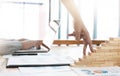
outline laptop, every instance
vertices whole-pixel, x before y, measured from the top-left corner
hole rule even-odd
[[[41,47],[39,50],[37,49],[21,50],[19,50],[13,53],[12,55],[16,55],[14,56],[19,55],[30,55],[28,54],[33,55],[31,54],[36,55],[38,54],[36,53],[45,53],[49,52],[52,45],[54,41],[55,36],[58,31],[59,26],[60,24],[59,20],[52,20],[54,21],[50,21],[49,26],[47,29],[47,32],[44,39],[43,39]]]
[[[6,66],[6,68],[10,68],[25,67],[41,67],[45,66],[43,67],[48,66],[71,66],[69,65],[74,63],[74,61],[75,60],[71,59],[61,56],[57,55],[53,53],[49,52],[53,43],[54,39],[59,27],[59,21],[54,20],[52,21],[51,21],[49,26],[48,31],[44,39],[43,38],[42,46],[40,50],[31,50],[26,51],[25,53],[29,53],[29,54],[33,53],[35,55],[36,52],[37,51],[37,54],[39,51],[40,55],[36,55],[37,56],[30,56],[32,55],[28,56],[29,55],[25,56],[21,55],[22,56],[16,56],[16,55],[9,58],[8,58]],[[21,52],[16,52],[20,54],[24,52],[22,51],[23,52],[19,51]],[[41,53],[42,52],[47,52],[49,53]]]

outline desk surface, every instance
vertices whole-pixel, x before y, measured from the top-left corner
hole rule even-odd
[[[110,76],[111,73],[111,75],[113,74],[115,76],[120,76],[120,67],[114,66],[116,67],[93,67],[95,68],[91,67],[67,67],[69,66],[63,67],[62,67],[57,68],[59,67],[56,68],[55,66],[54,70],[53,67],[42,67],[43,68],[36,67],[26,68],[22,67],[18,68],[6,68],[6,59],[4,58],[8,58],[12,56],[11,55],[7,55],[5,56],[1,56],[0,61],[0,76],[25,76],[29,75],[30,76],[41,76],[39,75],[44,76],[102,76],[100,75],[104,76],[103,74],[105,73],[106,74],[104,75],[109,74],[108,76]],[[75,60],[76,61],[79,59],[77,58],[82,58],[82,46],[52,46],[52,47],[50,51],[50,52],[63,56],[69,57]],[[86,51],[89,52],[89,49]],[[53,69],[51,70],[50,70],[51,68]]]

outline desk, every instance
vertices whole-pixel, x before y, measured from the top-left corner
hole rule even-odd
[[[120,76],[120,67],[116,66],[104,67],[78,67],[80,66],[76,67],[71,66],[69,67],[62,67],[62,70],[61,68],[56,71],[57,70],[50,71],[50,69],[49,71],[50,67],[42,67],[42,71],[42,72],[38,70],[41,70],[41,68],[37,67],[27,68],[22,67],[24,68],[19,67],[21,68],[6,68],[6,64],[7,62],[5,61],[8,61],[4,58],[11,57],[11,55],[6,55],[8,56],[1,56],[0,59],[0,76],[11,76],[9,75],[14,76],[29,76],[27,75],[32,76],[102,76],[100,75],[105,76],[110,76],[110,73],[113,76]],[[59,44],[54,42],[54,44],[58,44],[57,45],[53,45],[50,51],[50,52],[54,53],[58,55],[69,57],[75,60],[75,61],[79,61],[79,58],[83,59],[81,58],[83,58],[82,47],[83,47],[82,45],[76,46],[77,45],[72,45],[66,46],[66,44],[64,45],[62,45],[59,43]],[[90,50],[88,49],[87,49],[87,55]],[[75,43],[71,43],[69,44],[73,44]],[[57,46],[60,44],[61,46]],[[22,69],[23,71],[20,70]]]

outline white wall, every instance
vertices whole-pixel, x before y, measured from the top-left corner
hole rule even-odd
[[[43,1],[41,0],[41,2],[38,0],[35,1],[31,0],[28,1],[24,0],[23,1],[19,0],[20,1],[16,0],[9,0],[9,2],[4,0],[4,2],[2,2],[2,4],[0,8],[0,28],[1,26],[0,31],[0,38],[5,38],[16,39],[20,38],[35,39],[43,39],[44,37],[44,36],[46,29],[45,27],[48,25],[48,12],[49,10],[48,5],[48,1],[43,0]],[[39,5],[39,3],[43,3],[43,5]],[[25,4],[21,3],[24,2],[25,2]]]

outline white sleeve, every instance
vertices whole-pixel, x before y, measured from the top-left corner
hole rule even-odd
[[[14,52],[22,48],[22,44],[18,41],[14,40],[10,41],[12,40],[0,40],[0,55],[12,54]]]

